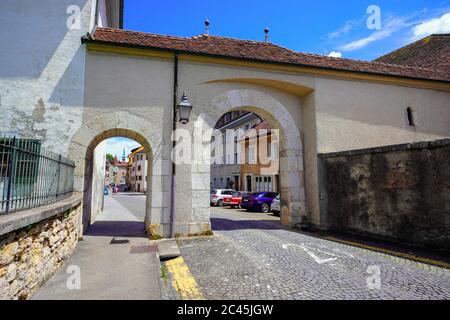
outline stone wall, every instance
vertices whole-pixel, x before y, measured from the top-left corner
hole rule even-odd
[[[81,211],[81,206],[78,202],[76,206],[55,216],[12,232],[0,236],[0,300],[9,299],[27,299],[61,266],[65,259],[69,257],[76,245],[78,240]]]
[[[450,139],[437,141],[393,146],[319,155],[321,188],[321,210],[326,219],[326,226],[332,230],[360,233],[434,249],[440,249],[450,252]]]

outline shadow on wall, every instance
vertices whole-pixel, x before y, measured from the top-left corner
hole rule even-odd
[[[85,54],[85,50],[83,47],[79,47],[69,64],[54,87],[54,88],[49,99],[49,102],[66,106],[83,106],[83,96],[80,92],[80,85],[83,83],[80,81],[84,80],[84,68],[80,67],[84,65]]]
[[[0,22],[0,41],[5,44],[0,52],[0,78],[16,77],[39,78],[43,71],[51,60],[64,38],[68,35],[69,31],[66,24],[67,20],[70,16],[67,12],[67,8],[73,5],[78,6],[82,11],[89,2],[88,0],[29,1],[30,0],[2,0],[1,4],[2,16]],[[81,36],[81,30],[73,30],[74,37],[78,38],[78,44]],[[81,21],[83,27],[86,21]],[[18,25],[19,23],[21,27],[13,27]],[[32,55],[33,59],[29,59]]]

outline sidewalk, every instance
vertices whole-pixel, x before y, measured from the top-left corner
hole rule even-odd
[[[33,299],[38,300],[106,300],[120,299],[155,300],[161,299],[160,280],[160,264],[156,252],[156,247],[152,246],[146,237],[143,224],[127,209],[111,196],[106,196],[104,213],[99,216],[97,220],[89,229],[83,240],[77,246],[73,254],[53,277],[46,282]],[[73,278],[73,269],[68,266],[78,266],[81,274],[81,288],[70,290],[67,285],[68,280]]]

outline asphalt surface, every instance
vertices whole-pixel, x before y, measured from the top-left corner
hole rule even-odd
[[[286,229],[280,225],[279,218],[261,213],[252,213],[237,209],[215,208],[211,208],[211,220],[215,236],[201,239],[184,239],[179,242],[182,254],[205,299],[353,299],[450,299],[450,271],[405,259],[330,241]]]
[[[97,219],[77,246],[73,254],[53,277],[49,279],[33,298],[37,300],[106,300],[119,299],[154,300],[161,299],[160,280],[160,266],[155,247],[151,245],[144,232],[143,216],[145,196],[141,195],[137,196],[118,194],[105,197],[105,210]]]

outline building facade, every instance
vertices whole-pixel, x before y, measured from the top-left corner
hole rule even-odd
[[[328,228],[321,210],[323,204],[318,154],[446,138],[450,136],[450,73],[448,67],[448,53],[441,56],[433,54],[436,60],[425,67],[378,62],[360,61],[299,53],[266,42],[246,41],[210,35],[199,35],[191,37],[173,37],[121,30],[121,0],[107,7],[103,1],[80,0],[42,1],[2,1],[0,39],[9,45],[1,50],[0,80],[1,112],[0,124],[3,131],[25,138],[41,140],[44,146],[75,161],[75,189],[84,195],[84,206],[91,198],[95,182],[92,175],[93,149],[109,137],[124,136],[139,142],[147,151],[148,167],[146,179],[148,187],[145,224],[148,232],[166,237],[173,235],[201,234],[210,230],[209,190],[211,181],[210,148],[211,132],[220,117],[232,111],[252,112],[259,115],[274,128],[279,128],[280,169],[277,183],[281,197],[281,222],[292,227],[304,219],[321,228]],[[189,137],[205,137],[199,147],[192,145],[191,156],[205,161],[172,164],[174,150],[172,140],[173,127],[189,132]],[[179,101],[185,90],[193,107],[188,123],[173,122],[174,107]],[[89,225],[92,214],[88,205],[83,210],[83,230]],[[448,52],[449,36],[442,36],[444,45],[437,48]],[[100,19],[99,12],[107,12]],[[24,25],[16,21],[30,21]]]
[[[277,192],[280,190],[279,181],[279,149],[278,138],[276,134],[272,134],[272,128],[266,121],[262,121],[250,130],[251,134],[247,131],[238,141],[245,156],[242,160],[240,167],[240,181],[241,189],[247,192]]]
[[[132,150],[130,155],[128,156],[130,165],[129,170],[129,180],[130,190],[135,192],[139,192],[146,193],[147,191],[147,172],[148,166],[147,153],[143,147],[139,147]]]
[[[249,130],[263,120],[256,114],[249,112],[236,111],[225,114],[221,117],[217,123],[211,139],[212,148],[211,181],[211,187],[217,189],[227,189],[242,190],[241,173],[240,157],[241,149],[238,144],[238,140],[241,135]],[[232,151],[227,150],[227,144],[232,144]]]
[[[128,176],[129,166],[128,162],[118,160],[116,155],[113,161],[105,160],[105,186],[113,185],[128,185]]]

